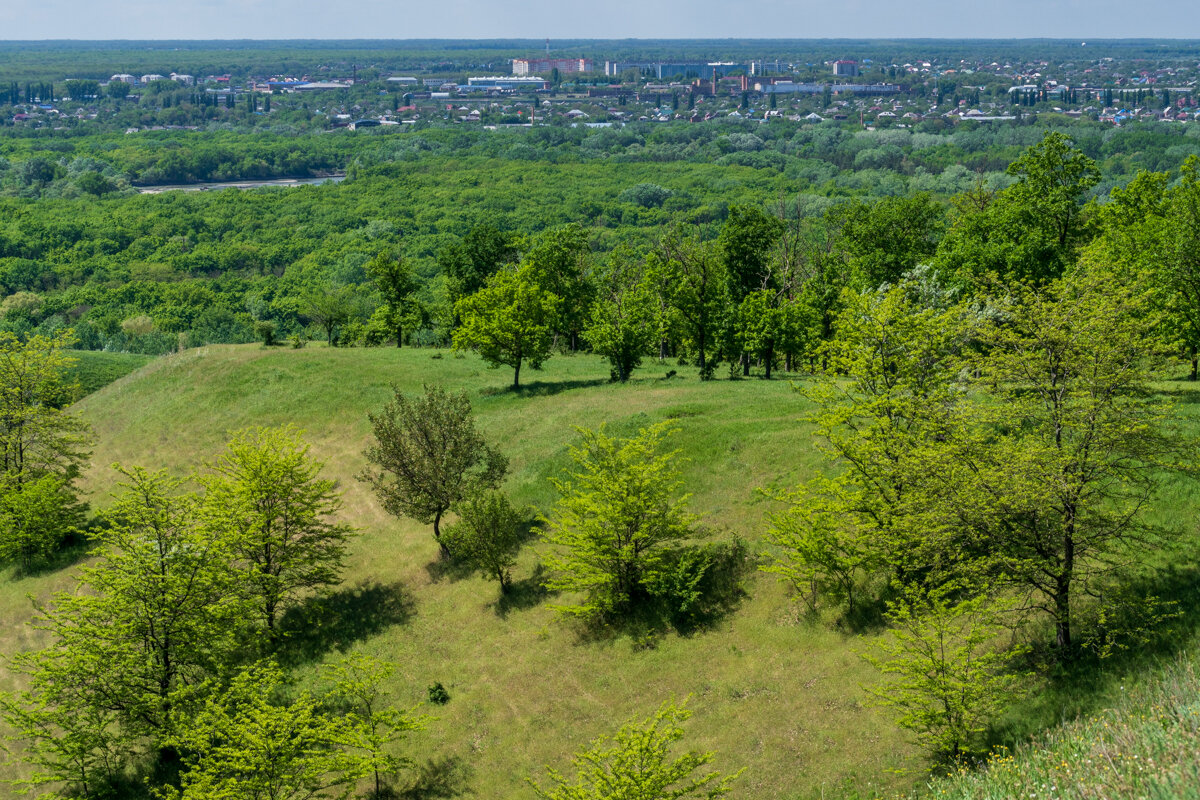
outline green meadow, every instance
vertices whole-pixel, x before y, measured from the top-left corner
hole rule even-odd
[[[231,432],[251,426],[297,425],[344,494],[343,520],[357,528],[342,586],[288,616],[283,660],[304,682],[323,661],[357,650],[397,665],[391,692],[397,704],[430,715],[425,731],[411,736],[404,748],[415,763],[408,797],[508,798],[532,796],[524,779],[541,775],[543,765],[565,766],[573,752],[629,717],[648,714],[666,699],[690,697],[695,714],[686,726],[689,746],[715,751],[717,770],[747,769],[734,796],[748,798],[876,797],[906,793],[919,784],[926,761],[884,711],[869,706],[863,687],[877,677],[860,656],[879,632],[853,631],[808,616],[786,587],[754,567],[769,557],[763,534],[775,503],[761,490],[789,488],[824,469],[794,377],[699,382],[693,368],[650,361],[627,386],[608,383],[608,364],[595,356],[557,356],[515,393],[508,370],[490,370],[475,356],[428,349],[328,349],[222,345],[193,349],[151,361],[87,396],[75,405],[97,436],[91,467],[83,482],[94,509],[105,506],[118,480],[112,464],[139,465],[185,475],[217,456]],[[548,479],[567,466],[576,425],[627,433],[664,418],[674,420],[684,484],[709,538],[744,538],[752,555],[742,595],[725,615],[690,633],[632,630],[590,636],[556,614],[536,578],[545,547],[534,538],[521,550],[512,598],[500,603],[497,584],[457,572],[440,560],[430,527],[386,515],[357,475],[366,466],[363,452],[370,435],[367,414],[388,400],[393,388],[418,393],[426,383],[468,392],[483,432],[511,459],[505,488],[516,502],[547,514],[556,498]],[[1093,686],[1081,694],[1066,675],[1011,713],[998,737],[1021,737],[1111,697],[1122,666],[1090,672]],[[34,601],[72,586],[72,566],[32,576],[9,574],[0,586],[5,651],[36,646],[40,634],[27,626]],[[429,704],[427,686],[442,682],[451,696],[446,705]],[[90,356],[79,368],[100,375],[104,356]],[[1195,508],[1195,497],[1171,491],[1170,501]],[[114,357],[112,377],[132,366]]]

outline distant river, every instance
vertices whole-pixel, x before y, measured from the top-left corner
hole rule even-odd
[[[246,190],[272,186],[291,187],[342,182],[346,176],[342,174],[311,178],[286,178],[266,180],[211,183],[202,183],[146,186],[138,187],[140,194],[154,194],[170,191],[217,191],[230,188],[242,190]]]

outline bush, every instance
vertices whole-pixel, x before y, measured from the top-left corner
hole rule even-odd
[[[450,701],[450,694],[441,682],[436,682],[429,686],[427,690],[429,701],[437,705],[444,705]]]
[[[660,185],[651,183],[641,183],[622,191],[618,197],[619,201],[633,204],[646,208],[661,207],[667,200],[673,196],[674,192]]]
[[[261,320],[254,323],[254,331],[256,336],[262,340],[264,346],[269,347],[275,345],[276,323],[270,320]]]
[[[510,570],[515,562],[515,553],[520,547],[522,536],[522,517],[503,493],[496,491],[484,491],[472,495],[453,509],[458,512],[460,520],[445,530],[443,539],[452,557],[469,565],[485,578],[499,580],[501,592],[507,592],[511,584]]]

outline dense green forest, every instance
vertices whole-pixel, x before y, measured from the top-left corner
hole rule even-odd
[[[495,229],[514,239],[514,256],[548,228],[575,223],[585,232],[587,259],[599,263],[617,247],[651,248],[672,228],[684,225],[703,239],[716,239],[734,207],[751,207],[825,237],[844,262],[855,255],[845,225],[865,213],[863,226],[881,225],[901,198],[923,196],[931,205],[926,256],[954,245],[939,239],[954,228],[972,192],[999,197],[1016,179],[1007,166],[1046,134],[1042,126],[963,127],[948,131],[896,130],[855,131],[834,125],[731,122],[698,126],[682,124],[599,129],[544,128],[510,131],[431,129],[362,136],[346,132],[297,138],[280,135],[158,133],[138,137],[94,136],[63,140],[8,140],[0,180],[7,193],[0,236],[0,284],[7,295],[2,326],[18,333],[74,327],[83,348],[163,353],[183,345],[252,340],[255,321],[272,321],[283,336],[316,335],[306,297],[335,288],[353,300],[348,320],[366,324],[382,301],[363,266],[382,251],[404,257],[416,273],[422,316],[405,334],[423,342],[448,341],[451,296],[447,290],[447,259],[474,229]],[[1128,183],[1138,171],[1172,171],[1200,149],[1191,127],[1131,126],[1116,128],[1074,123],[1059,129],[1096,165],[1097,179],[1077,188],[1084,220],[1096,215],[1113,187]],[[139,195],[127,187],[138,182],[180,182],[235,176],[304,175],[347,167],[350,177],[340,185],[238,192]],[[141,316],[150,319],[133,334],[120,326]]]

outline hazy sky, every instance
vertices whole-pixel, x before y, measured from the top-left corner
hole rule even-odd
[[[727,0],[604,0],[584,3],[561,0],[155,0],[0,0],[0,39],[430,38],[714,38],[1007,37],[1098,38],[1151,37],[1200,38],[1200,3],[1195,0],[1005,0],[758,0],[744,4]]]

